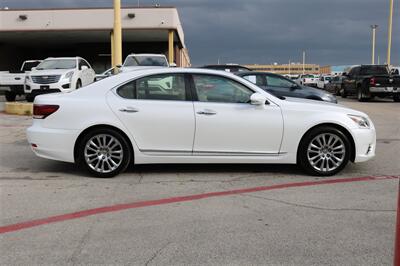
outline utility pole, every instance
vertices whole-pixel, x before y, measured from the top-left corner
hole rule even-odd
[[[290,76],[291,72],[291,60],[289,59],[288,73]]]
[[[378,26],[379,25],[371,25],[372,33],[372,55],[371,64],[374,65],[375,63],[375,54],[376,38],[376,30]]]
[[[121,0],[114,0],[114,21],[113,36],[114,40],[113,45],[113,49],[112,53],[113,53],[114,63],[113,67],[115,67],[118,65],[122,65],[122,38],[121,17]]]
[[[305,72],[305,52],[303,49],[303,72],[302,70],[304,76]]]
[[[393,1],[395,0],[388,0],[390,1],[389,6],[389,15],[388,32],[388,40],[387,57],[387,63],[390,67],[391,63],[391,52],[392,34],[392,29],[393,11]]]

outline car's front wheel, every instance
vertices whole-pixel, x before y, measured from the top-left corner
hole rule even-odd
[[[131,160],[131,155],[130,146],[127,139],[118,132],[111,129],[97,129],[90,132],[84,136],[80,143],[79,149],[78,160],[79,164],[93,175],[99,177],[113,177],[126,169]]]
[[[305,171],[312,175],[327,176],[334,175],[343,169],[349,161],[351,149],[350,142],[346,135],[339,130],[333,127],[320,127],[311,130],[307,135],[305,135],[300,144],[298,154],[298,163]]]

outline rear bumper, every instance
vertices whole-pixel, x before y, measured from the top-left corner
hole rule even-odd
[[[399,88],[397,87],[370,87],[369,90],[371,93],[400,93],[400,86]]]
[[[376,132],[374,128],[370,128],[372,129],[356,129],[352,130],[354,140],[355,144],[355,158],[354,162],[356,163],[359,162],[363,162],[367,161],[371,159],[375,156],[376,142]]]
[[[30,144],[33,151],[37,156],[49,159],[74,163],[74,150],[75,142],[79,134],[80,133],[76,130],[52,129],[44,128],[34,123],[32,126],[27,129],[27,139]],[[32,147],[34,143],[36,147]]]

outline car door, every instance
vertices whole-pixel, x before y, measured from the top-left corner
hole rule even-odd
[[[345,78],[344,77],[343,83],[344,89],[348,92],[354,93],[356,90],[356,77],[359,73],[360,69],[360,67],[354,67],[354,69],[353,67]]]
[[[151,75],[125,83],[109,93],[107,97],[109,105],[131,134],[141,152],[146,153],[153,153],[169,155],[186,153],[190,155],[192,150],[195,126],[195,122],[193,104],[186,89],[186,80],[184,74],[169,74]]]
[[[192,92],[197,101],[194,101],[194,106],[196,122],[196,129],[193,149],[193,153],[197,155],[205,154],[214,155],[226,155],[230,156],[237,155],[250,156],[275,154],[279,153],[283,130],[283,121],[281,111],[278,105],[271,102],[264,106],[258,106],[250,104],[250,96],[255,92],[246,86],[232,79],[218,75],[198,74],[192,74]]]

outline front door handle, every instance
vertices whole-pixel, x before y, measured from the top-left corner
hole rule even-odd
[[[197,114],[202,115],[215,115],[218,113],[212,110],[206,109],[205,110],[199,111],[198,110]]]
[[[122,109],[121,109],[118,111],[129,113],[135,113],[140,111],[136,108],[131,107],[127,107]]]

